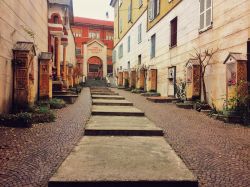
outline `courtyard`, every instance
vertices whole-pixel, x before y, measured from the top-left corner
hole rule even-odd
[[[159,127],[164,130],[164,138],[172,147],[179,156],[198,179],[199,186],[236,186],[247,187],[250,183],[249,165],[250,159],[250,139],[249,141],[250,132],[249,128],[235,124],[228,124],[215,120],[193,110],[188,110],[180,109],[172,104],[152,103],[146,100],[145,97],[121,90],[114,89],[120,96],[124,96],[127,100],[133,103],[139,109],[144,112],[147,117]],[[0,147],[0,186],[7,186],[11,187],[20,186],[47,186],[49,180],[61,164],[70,153],[83,135],[85,126],[91,114],[91,103],[90,92],[88,88],[84,88],[76,103],[56,112],[57,118],[56,122],[45,124],[38,124],[29,129],[0,127],[1,142]]]

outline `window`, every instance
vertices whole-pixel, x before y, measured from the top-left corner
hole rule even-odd
[[[128,22],[131,22],[132,20],[132,2],[130,2],[128,9]]]
[[[151,36],[151,50],[150,55],[151,59],[155,57],[155,53],[156,43],[156,35],[155,34]]]
[[[143,4],[143,0],[138,0],[139,8],[142,7]]]
[[[89,31],[89,38],[94,39],[100,39],[100,32],[98,31]]]
[[[112,54],[112,62],[115,63],[116,63],[116,50],[114,50]]]
[[[142,24],[138,25],[138,43],[141,43],[142,39]]]
[[[128,42],[127,40],[128,44],[128,52],[130,52],[130,44],[131,43],[130,39],[131,41],[130,36],[128,36]]]
[[[81,48],[77,47],[76,50],[76,55],[81,55]]]
[[[157,16],[158,14],[159,16],[160,10],[160,0],[151,0],[149,1],[148,12],[148,17],[149,21],[150,21],[154,20]]]
[[[203,31],[207,29],[212,26],[212,0],[200,0],[200,31]]]
[[[54,24],[58,24],[59,22],[59,18],[56,14],[53,18],[53,22]]]
[[[123,29],[122,23],[122,19],[120,17],[119,24],[119,29],[121,33],[122,31],[122,27]]]
[[[82,30],[78,29],[75,29],[73,32],[74,37],[82,37]]]
[[[113,40],[113,33],[110,33],[106,32],[106,40]]]
[[[124,0],[119,0],[119,7],[122,5],[123,1]]]
[[[129,71],[130,69],[130,61],[128,61],[127,68]]]
[[[171,28],[170,32],[171,36],[170,37],[170,47],[175,47],[177,44],[177,17],[173,19],[170,23],[170,30]]]
[[[141,55],[138,55],[138,65],[141,65],[141,61],[142,61]]]
[[[118,55],[120,59],[121,58],[123,57],[123,45],[122,43],[119,47]]]

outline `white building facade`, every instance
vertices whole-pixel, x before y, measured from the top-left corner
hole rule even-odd
[[[226,67],[223,63],[229,52],[235,52],[247,55],[247,42],[250,37],[250,1],[242,0],[235,1],[211,0],[181,0],[178,4],[151,27],[149,27],[149,10],[145,11],[116,45],[114,49],[115,66],[114,69],[120,71],[135,67],[141,63],[147,67],[153,67],[157,68],[157,91],[163,96],[170,96],[174,95],[175,82],[170,78],[169,71],[170,67],[175,67],[176,71],[175,74],[177,82],[179,79],[186,80],[186,64],[196,51],[208,49],[217,51],[211,60],[212,64],[208,66],[205,77],[207,94],[208,99],[210,104],[215,104],[218,108],[222,108],[226,92]],[[177,43],[171,47],[171,22],[177,21]],[[123,48],[123,53],[121,56],[121,48]],[[201,3],[205,3],[203,9]],[[141,34],[139,29],[141,23]],[[159,7],[160,10],[165,7]]]

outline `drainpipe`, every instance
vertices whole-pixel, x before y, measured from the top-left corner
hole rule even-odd
[[[250,37],[247,42],[247,74],[248,88],[248,92],[250,95]]]

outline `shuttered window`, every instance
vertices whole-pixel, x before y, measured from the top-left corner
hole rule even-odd
[[[131,22],[132,20],[132,1],[129,5],[128,10],[128,22]]]
[[[200,0],[200,31],[203,31],[209,28],[212,24],[212,0]]]
[[[118,53],[119,59],[123,57],[123,45],[122,43],[119,47],[119,49]]]
[[[149,1],[148,10],[148,17],[149,21],[150,21],[154,20],[157,16],[158,14],[159,16],[160,10],[160,0],[151,0]]]
[[[170,32],[171,36],[170,37],[170,47],[175,47],[177,44],[177,17],[173,19],[170,23],[170,30],[171,28]]]
[[[140,8],[143,4],[143,0],[138,0],[139,6]]]
[[[156,42],[156,35],[155,34],[151,36],[151,48],[150,55],[151,59],[155,57]]]
[[[141,43],[142,39],[142,24],[139,24],[138,27],[138,43]]]
[[[119,22],[119,26],[120,34],[122,31],[123,26],[122,23],[122,19],[120,18]]]
[[[130,36],[128,36],[128,42],[127,40],[128,44],[128,52],[130,52],[130,42],[131,44],[130,40],[131,40]]]

